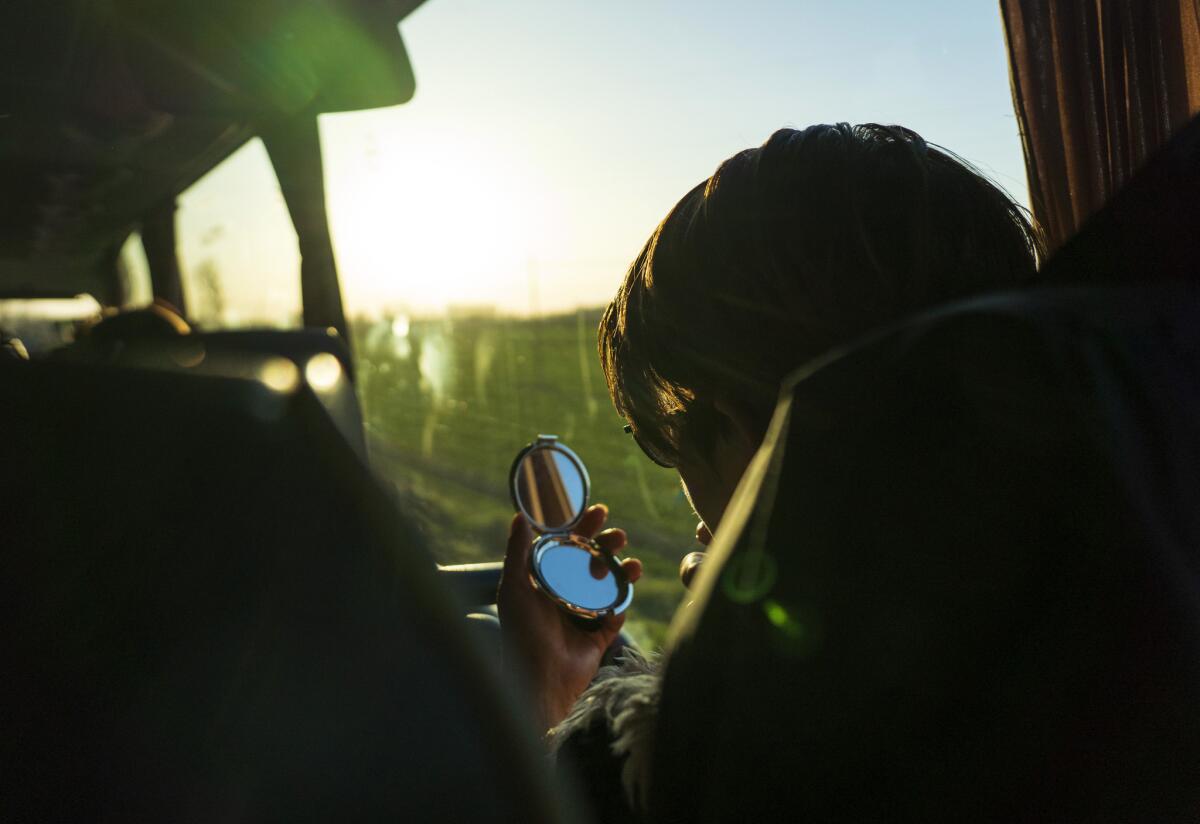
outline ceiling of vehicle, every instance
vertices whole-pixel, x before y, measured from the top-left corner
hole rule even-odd
[[[175,197],[269,123],[275,125],[321,113],[401,104],[412,97],[416,81],[396,25],[423,0],[207,0],[203,4],[176,0],[14,0],[0,9],[0,297],[58,296],[90,293],[103,303],[119,303],[122,296],[115,263],[120,246],[143,217]]]

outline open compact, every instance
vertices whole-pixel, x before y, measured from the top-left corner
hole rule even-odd
[[[561,608],[575,616],[594,620],[623,612],[633,600],[633,587],[617,559],[592,540],[572,533],[587,509],[590,487],[587,471],[579,457],[552,435],[541,435],[517,454],[510,471],[510,489],[514,504],[539,535],[534,540],[531,555],[531,575],[534,585]]]

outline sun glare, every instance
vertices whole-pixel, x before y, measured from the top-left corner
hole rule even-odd
[[[330,148],[327,174],[330,220],[348,304],[352,311],[372,314],[393,307],[398,297],[416,312],[440,311],[457,305],[518,307],[527,296],[525,284],[539,233],[556,230],[555,192],[521,156],[486,135],[401,127],[394,111],[339,116],[323,132]]]

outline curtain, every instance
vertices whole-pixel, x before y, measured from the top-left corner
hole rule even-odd
[[[999,0],[1007,38],[1014,102],[1023,140],[1032,210],[1046,235],[1048,250],[1054,251],[1129,178],[1145,159],[1200,109],[1200,0]]]

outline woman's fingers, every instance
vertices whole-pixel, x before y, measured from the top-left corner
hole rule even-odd
[[[603,648],[607,649],[608,646],[621,630],[626,619],[626,613],[621,613],[616,615],[610,615],[602,619],[603,637],[608,638]]]
[[[621,565],[630,583],[634,583],[642,577],[643,569],[642,563],[635,558],[629,558],[622,561]]]
[[[623,560],[620,565],[630,583],[634,583],[642,576],[643,566],[639,560],[631,558]],[[589,569],[591,575],[598,580],[602,579],[609,574],[609,567],[600,557],[593,557],[590,562]]]
[[[599,546],[605,555],[610,556],[614,555],[627,544],[627,536],[623,529],[615,528],[603,531],[593,539],[594,543]],[[608,564],[604,558],[599,556],[595,556],[591,559],[590,570],[593,577],[599,580],[604,578],[608,573]]]
[[[619,528],[611,528],[602,532],[594,537],[594,541],[603,549],[610,554],[615,554],[627,544],[627,536],[624,530]]]
[[[503,566],[503,577],[515,578],[529,572],[529,560],[532,543],[532,529],[522,514],[518,513],[513,516],[510,526]]]
[[[596,555],[592,555],[589,562],[589,572],[592,578],[599,580],[603,580],[609,574],[608,565],[602,556]]]
[[[587,509],[573,531],[586,538],[592,538],[601,530],[608,516],[608,508],[603,504],[595,504]]]
[[[607,556],[613,556],[627,544],[627,537],[625,531],[618,528],[613,528],[604,531],[597,535],[593,540]],[[598,556],[591,558],[590,569],[592,576],[598,580],[602,579],[609,574],[607,561]]]

